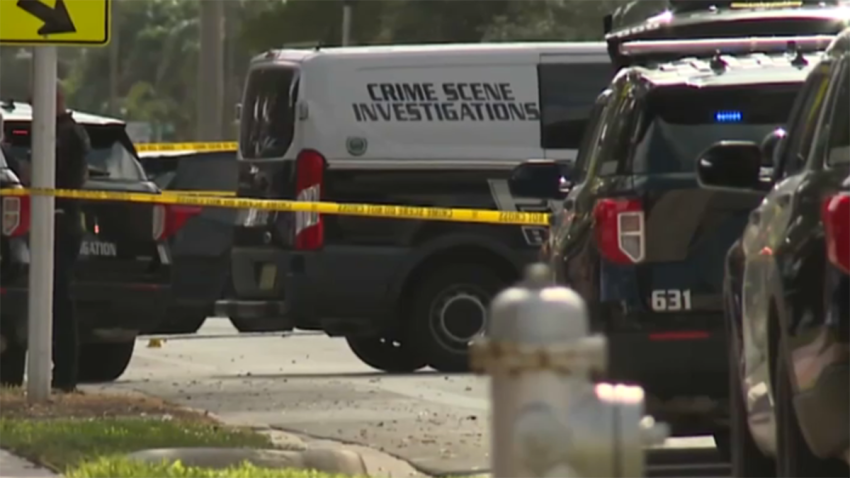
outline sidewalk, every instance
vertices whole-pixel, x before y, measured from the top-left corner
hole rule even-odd
[[[0,448],[0,478],[46,478],[50,477],[55,478],[60,476],[49,470],[42,468],[12,454]]]

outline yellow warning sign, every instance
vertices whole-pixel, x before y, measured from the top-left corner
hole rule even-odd
[[[311,202],[220,197],[168,193],[159,195],[138,193],[103,191],[54,189],[34,189],[0,189],[0,196],[46,195],[55,197],[99,201],[117,201],[156,204],[168,204],[240,209],[251,209],[282,212],[305,212],[322,214],[406,219],[497,224],[526,225],[549,225],[550,214],[543,212],[523,212],[425,207],[401,205],[357,204],[345,204],[326,202]]]
[[[148,152],[223,152],[236,151],[238,144],[235,142],[188,142],[184,143],[140,143],[135,145],[136,149],[139,153]]]
[[[109,43],[111,30],[111,0],[0,0],[0,44],[35,45],[59,45],[104,46]]]

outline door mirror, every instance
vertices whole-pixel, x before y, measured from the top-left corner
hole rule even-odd
[[[782,149],[781,148],[787,136],[787,132],[783,128],[779,128],[765,136],[760,147],[762,161],[761,166],[771,168],[775,166],[774,162],[775,154]]]
[[[551,160],[527,160],[513,169],[508,185],[513,196],[548,199],[554,199],[562,197],[562,182],[570,179],[564,177],[566,172],[562,166]]]
[[[756,143],[747,141],[720,141],[710,147],[697,157],[697,169],[698,179],[701,187],[712,188],[742,190],[762,190],[763,186],[759,179],[762,160],[761,148]]]

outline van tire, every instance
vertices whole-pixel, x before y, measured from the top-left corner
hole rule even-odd
[[[81,345],[79,353],[78,372],[78,382],[83,383],[102,383],[115,381],[125,372],[131,360],[135,345],[135,340],[123,342],[89,343]]]
[[[469,370],[468,346],[473,337],[482,332],[487,320],[487,315],[490,302],[506,285],[495,269],[479,264],[444,265],[431,271],[424,277],[415,277],[410,280],[419,281],[419,287],[414,293],[408,339],[411,345],[435,369],[442,372],[463,372]],[[454,317],[446,316],[456,306]]]
[[[206,320],[208,315],[204,312],[187,308],[174,307],[169,309],[165,321],[158,325],[152,333],[155,334],[191,334],[195,333],[202,327]]]
[[[281,332],[293,330],[287,321],[276,318],[263,318],[259,319],[255,318],[248,319],[236,317],[230,317],[231,324],[241,333]]]
[[[416,353],[417,351],[402,343],[398,343],[382,337],[374,336],[352,336],[346,338],[349,348],[361,361],[373,368],[390,373],[411,373],[428,365],[427,361]]]

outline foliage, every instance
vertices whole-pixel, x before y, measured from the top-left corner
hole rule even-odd
[[[247,462],[239,466],[222,469],[218,469],[184,466],[181,462],[153,464],[119,458],[103,457],[96,461],[85,463],[65,474],[69,478],[147,478],[151,477],[168,478],[352,478],[345,475],[329,474],[313,470],[291,469],[276,469],[256,467]]]
[[[352,0],[352,41],[356,44],[475,42],[483,41],[598,40],[602,38],[602,16],[621,7],[618,19],[632,20],[656,12],[666,4],[666,0],[459,0]],[[192,140],[195,130],[197,99],[199,38],[199,0],[114,0],[113,38],[117,40],[119,110],[124,119],[170,124],[176,135],[169,140]],[[254,55],[270,48],[309,44],[340,45],[343,0],[226,0],[225,85],[224,111],[227,115],[238,100],[248,60]],[[60,48],[60,73],[72,107],[101,114],[109,112],[110,70],[110,51],[110,47],[88,49]],[[0,69],[3,73],[0,96],[24,99],[28,93],[30,63],[24,49],[5,47],[0,50]]]
[[[59,471],[64,471],[77,466],[84,462],[103,456],[121,455],[150,448],[191,447],[271,448],[269,438],[252,431],[227,428],[212,424],[182,420],[168,420],[147,418],[48,419],[33,419],[0,418],[0,431],[3,447],[18,455]],[[144,476],[166,476],[154,473]]]

